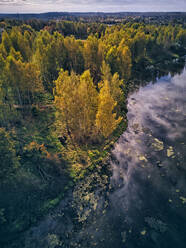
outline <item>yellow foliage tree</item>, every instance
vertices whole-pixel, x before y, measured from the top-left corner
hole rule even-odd
[[[91,137],[94,135],[95,123],[98,101],[98,93],[95,87],[92,79],[89,70],[87,70],[81,75],[80,80],[80,84],[78,88],[78,92],[80,103],[81,117],[79,121],[80,121],[80,130],[83,138],[84,137]]]
[[[123,46],[123,43],[121,42],[118,48],[118,56],[117,58],[118,70],[122,79],[127,80],[130,78],[131,74],[132,60],[132,56],[130,50],[128,46]]]
[[[109,84],[111,95],[112,97],[117,103],[116,109],[119,114],[120,110],[120,105],[123,105],[124,103],[124,94],[121,88],[124,84],[123,80],[120,80],[118,72],[113,75],[112,76],[111,71],[109,65],[104,62],[106,61],[103,61],[101,70],[102,74],[102,80],[104,80],[99,83],[99,88],[101,88],[102,87],[105,80],[107,80]]]
[[[100,69],[103,58],[104,52],[104,47],[103,43],[99,41],[96,37],[90,35],[84,44],[84,47],[83,52],[85,63],[85,69],[90,69],[91,75],[96,82],[99,81],[100,77]]]
[[[32,103],[31,100],[34,96],[36,92],[41,92],[43,91],[43,87],[41,81],[39,77],[39,73],[38,69],[34,64],[30,63],[24,63],[20,60],[21,59],[17,60],[12,56],[11,55],[7,57],[6,63],[7,81],[13,93],[16,97],[18,100],[19,105],[30,104]]]
[[[109,82],[106,80],[105,79],[103,86],[100,91],[99,97],[99,101],[98,110],[96,117],[96,126],[97,128],[106,139],[116,128],[121,121],[122,119],[122,117],[118,117],[120,118],[116,119],[116,113],[113,113],[114,108],[116,107],[117,103],[112,97],[110,91]]]
[[[77,94],[77,87],[79,84],[79,77],[73,73],[70,76],[68,72],[69,71],[65,71],[61,70],[58,78],[55,82],[55,86],[54,91],[55,101],[54,101],[58,111],[57,112],[58,126],[63,135],[68,135],[76,137],[78,128],[79,110],[79,100]]]
[[[80,76],[72,72],[70,76],[67,71],[65,73],[62,69],[58,78],[55,83],[56,85],[54,93],[55,99],[55,103],[58,110],[57,118],[60,123],[60,129],[64,134],[69,135],[77,142],[84,142],[84,141],[92,138],[94,134],[95,126],[95,121],[97,109],[98,95],[92,79],[90,75],[90,71],[86,71]]]

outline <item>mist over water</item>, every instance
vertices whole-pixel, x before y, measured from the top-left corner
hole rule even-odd
[[[139,89],[139,91],[131,95],[128,100],[128,129],[121,137],[112,152],[115,158],[112,164],[113,172],[112,183],[115,189],[110,198],[112,210],[118,222],[118,229],[121,233],[121,240],[123,232],[123,241],[127,247],[186,247],[186,181],[186,70],[180,75],[163,77],[158,82]],[[117,247],[123,247],[121,243]]]

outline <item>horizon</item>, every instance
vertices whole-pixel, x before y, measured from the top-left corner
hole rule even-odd
[[[6,14],[10,15],[14,14],[12,15],[21,14],[39,14],[56,13],[65,13],[63,14],[70,13],[75,13],[80,14],[84,13],[97,14],[102,14],[100,13],[107,14],[117,14],[122,13],[120,14],[125,13],[174,13],[172,14],[176,13],[180,14],[185,13],[186,15],[186,11],[45,11],[43,12],[0,12],[0,14]]]
[[[3,14],[37,14],[47,13],[54,12],[63,12],[67,13],[69,12],[74,13],[72,12],[85,13],[110,13],[133,12],[179,12],[183,13],[186,8],[186,0],[180,0],[179,1],[173,0],[157,0],[155,4],[153,0],[114,0],[116,1],[110,0],[78,0],[80,1],[74,0],[0,0],[0,13]]]

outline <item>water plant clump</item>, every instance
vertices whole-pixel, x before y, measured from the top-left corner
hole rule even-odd
[[[161,141],[156,138],[154,138],[154,142],[152,144],[153,148],[157,151],[160,151],[164,149],[164,145],[162,141]]]
[[[145,220],[146,223],[153,229],[160,232],[161,233],[163,233],[167,231],[167,225],[162,221],[158,219],[156,219],[152,217],[146,217]]]

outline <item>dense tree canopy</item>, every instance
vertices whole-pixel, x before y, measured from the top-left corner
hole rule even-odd
[[[186,30],[184,24],[164,25],[152,24],[143,22],[127,21],[123,24],[111,25],[100,23],[61,21],[32,20],[24,21],[12,19],[0,22],[0,27],[4,30],[0,35],[0,224],[0,235],[6,243],[7,232],[12,239],[26,230],[59,202],[67,189],[91,172],[93,181],[96,177],[100,180],[100,172],[104,166],[102,162],[107,160],[108,152],[113,143],[122,133],[127,125],[127,104],[126,100],[128,92],[143,82],[151,81],[169,71],[166,66],[172,62],[175,70],[178,61],[186,54]],[[108,16],[109,23],[116,23],[112,18]],[[89,20],[88,16],[82,20]],[[23,247],[15,245],[10,247]]]
[[[100,33],[101,26],[90,25],[90,28],[95,28],[95,34],[91,34],[87,39],[83,40],[77,39],[73,36],[68,36],[64,37],[58,30],[69,28],[69,34],[81,32],[88,27],[85,25],[59,22],[56,26],[56,31],[45,28],[38,32],[28,25],[15,26],[3,32],[0,47],[0,66],[1,73],[0,77],[1,89],[0,99],[2,103],[12,108],[15,105],[19,105],[22,109],[24,105],[38,105],[38,100],[42,102],[43,97],[38,98],[38,96],[49,94],[53,98],[58,110],[60,109],[62,118],[68,132],[77,140],[83,142],[93,139],[99,134],[96,129],[95,120],[99,106],[98,95],[103,93],[102,87],[107,81],[111,96],[115,103],[113,108],[118,118],[123,108],[124,96],[123,90],[129,81],[134,79],[144,67],[150,67],[157,60],[159,63],[161,56],[162,58],[174,56],[174,52],[183,53],[186,45],[185,30],[181,25],[145,25],[142,23],[129,23],[112,26],[104,26],[104,32]]]
[[[19,159],[17,155],[16,154],[15,146],[13,141],[10,136],[5,129],[1,128],[0,129],[0,170],[0,184],[6,182],[11,179],[11,177],[15,174],[16,170],[19,166]]]

